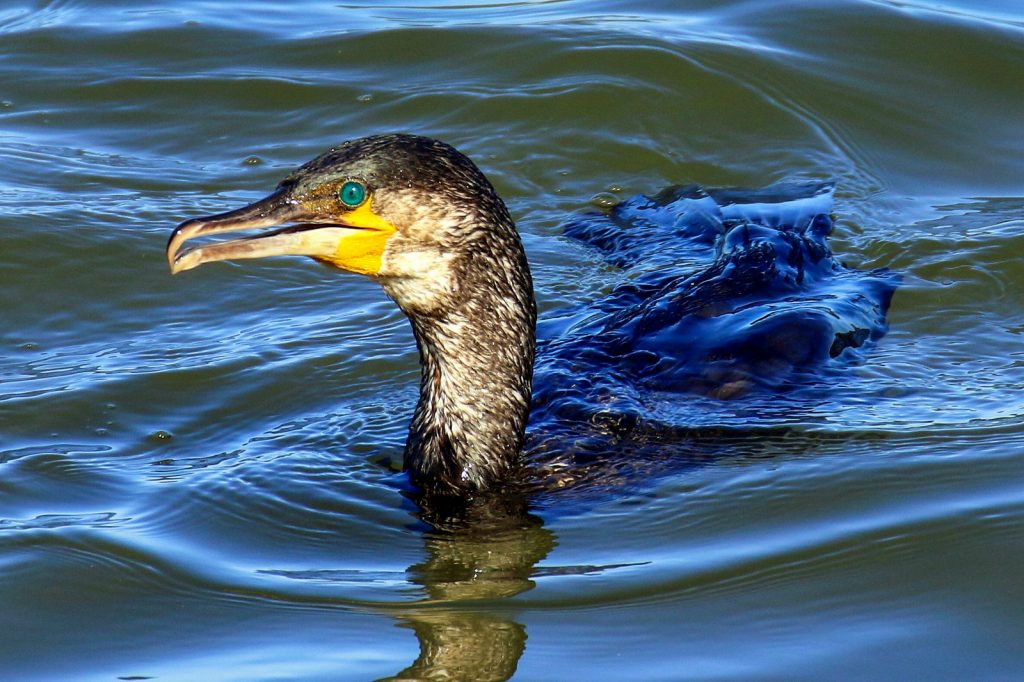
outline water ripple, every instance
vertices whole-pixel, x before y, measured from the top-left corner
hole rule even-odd
[[[442,668],[523,679],[720,679],[977,679],[1020,670],[1021,564],[1024,351],[1021,90],[1024,16],[1010,0],[903,2],[646,1],[254,3],[161,0],[143,5],[102,0],[49,0],[0,8],[0,485],[0,658],[9,679],[374,679],[397,674],[426,679]],[[704,448],[661,448],[662,457],[630,459],[592,483],[531,498],[507,526],[427,533],[397,469],[417,388],[416,350],[406,321],[374,284],[291,258],[168,276],[162,248],[174,223],[248,202],[267,191],[288,171],[336,141],[389,129],[439,135],[470,154],[491,178],[524,232],[547,336],[582,321],[557,311],[600,298],[630,277],[561,235],[571,216],[678,183],[753,187],[784,179],[837,181],[834,250],[859,269],[890,267],[906,276],[890,308],[890,333],[866,355],[787,393],[729,403],[695,396],[676,406]]]

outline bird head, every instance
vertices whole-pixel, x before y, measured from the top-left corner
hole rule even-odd
[[[396,134],[363,138],[341,144],[298,168],[281,182],[272,194],[247,206],[221,214],[185,221],[176,227],[167,246],[167,259],[174,274],[214,261],[300,254],[334,267],[380,279],[394,299],[407,311],[424,312],[443,304],[458,285],[451,271],[461,256],[474,251],[474,247],[510,240],[518,246],[518,235],[503,203],[471,160],[447,144],[425,137]],[[184,243],[200,237],[259,228],[278,228],[231,241],[211,242],[183,250]]]

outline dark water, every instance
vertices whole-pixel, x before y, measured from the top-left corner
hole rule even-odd
[[[560,680],[795,679],[1020,679],[1024,674],[1024,423],[1024,117],[1024,9],[1009,0],[726,2],[383,3],[379,4],[65,1],[13,2],[0,7],[0,677],[12,680],[366,680],[403,674],[412,678]],[[889,311],[890,332],[797,409],[763,422],[758,404],[695,398],[678,409],[695,423],[734,430],[728,449],[710,462],[600,490],[547,495],[526,516],[449,538],[425,532],[388,464],[398,462],[419,374],[408,324],[372,282],[296,260],[215,265],[171,279],[162,252],[173,223],[260,197],[290,169],[338,141],[392,129],[438,136],[465,150],[487,172],[519,222],[534,271],[542,315],[607,293],[623,275],[560,234],[571,215],[677,182],[736,187],[831,177],[837,181],[835,251],[853,267],[892,267],[905,277]]]

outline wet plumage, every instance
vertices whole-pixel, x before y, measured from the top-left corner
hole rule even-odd
[[[641,274],[603,299],[557,316],[557,333],[543,338],[535,363],[536,313],[531,276],[521,241],[504,203],[474,164],[451,146],[428,138],[388,134],[344,143],[297,169],[267,198],[236,211],[180,224],[170,239],[167,256],[174,272],[215,260],[299,254],[375,278],[410,319],[422,362],[420,397],[411,421],[404,462],[415,484],[439,494],[469,495],[520,477],[527,417],[532,421],[535,444],[592,442],[610,429],[620,438],[676,428],[659,420],[646,396],[702,394],[727,399],[754,390],[771,390],[881,335],[895,279],[885,272],[862,272],[842,266],[830,252],[832,189],[830,185],[800,185],[750,192],[678,188],[622,203],[606,215],[581,216],[567,226],[566,235],[596,247],[617,267],[640,268]],[[183,242],[203,235],[292,223],[273,233],[182,251]]]

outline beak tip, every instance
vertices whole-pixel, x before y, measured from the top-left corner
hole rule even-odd
[[[206,262],[237,257],[252,257],[251,243],[240,253],[229,253],[223,249],[201,247],[183,250],[184,245],[193,238],[234,231],[279,225],[285,222],[304,217],[300,207],[289,199],[287,193],[280,190],[271,195],[242,208],[215,215],[185,220],[177,225],[171,233],[165,251],[171,275],[195,268]],[[222,247],[233,242],[223,242]]]
[[[178,224],[171,234],[166,247],[166,256],[172,276],[190,268],[183,266],[180,250],[183,244],[192,237],[201,232],[206,223],[203,219],[189,219]]]
[[[177,246],[168,245],[166,253],[166,257],[169,268],[172,275],[180,271],[177,261],[178,261],[178,250]]]
[[[169,265],[171,274],[176,275],[189,270],[196,268],[204,262],[202,256],[202,249],[193,249],[180,254],[169,254]]]

